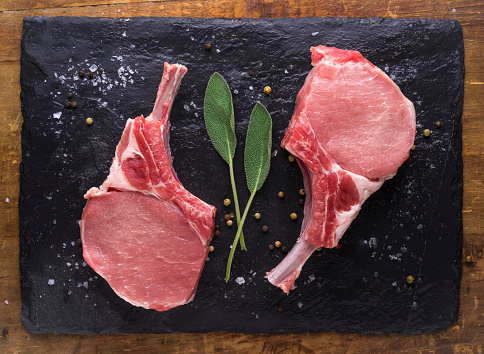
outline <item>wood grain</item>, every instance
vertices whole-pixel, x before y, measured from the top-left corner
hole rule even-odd
[[[479,353],[484,352],[484,232],[483,228],[484,202],[484,65],[483,0],[436,1],[428,0],[361,1],[355,0],[336,0],[329,2],[314,0],[173,0],[156,1],[129,0],[3,0],[0,5],[0,41],[2,52],[0,59],[0,143],[1,154],[0,183],[0,353],[63,352],[69,353],[164,352],[201,353],[212,352],[271,353],[286,352],[290,353],[391,352],[432,353],[438,352]],[[20,322],[20,301],[18,223],[19,164],[21,160],[20,137],[22,118],[19,99],[20,45],[23,18],[28,16],[95,16],[104,17],[154,16],[217,17],[300,17],[304,16],[409,17],[422,17],[459,20],[463,26],[466,59],[465,96],[463,118],[464,204],[463,208],[464,224],[463,276],[461,284],[461,301],[459,321],[445,332],[409,336],[397,335],[368,336],[356,334],[323,333],[319,334],[289,334],[279,335],[226,333],[139,335],[36,335],[28,333]],[[474,261],[465,262],[469,254]]]

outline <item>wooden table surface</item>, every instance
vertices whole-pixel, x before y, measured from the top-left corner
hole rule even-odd
[[[115,353],[124,351],[147,352],[248,352],[252,353],[375,352],[410,352],[431,353],[435,352],[484,353],[484,243],[483,221],[484,207],[483,189],[484,173],[484,0],[457,0],[443,1],[421,0],[286,0],[62,0],[0,0],[0,147],[2,151],[0,174],[0,353],[82,353],[86,352]],[[22,120],[19,95],[20,47],[23,18],[29,16],[91,16],[102,17],[160,16],[195,17],[289,17],[320,16],[416,18],[455,19],[462,23],[464,34],[466,71],[463,122],[464,198],[463,212],[464,242],[459,321],[444,332],[419,335],[369,335],[332,333],[271,335],[267,334],[241,334],[221,332],[203,334],[77,335],[29,334],[20,321],[21,300],[20,292],[18,221],[19,168],[21,158],[20,135]],[[472,262],[467,262],[467,256],[472,256]]]

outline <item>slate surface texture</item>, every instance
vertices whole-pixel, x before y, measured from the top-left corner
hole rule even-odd
[[[20,252],[23,324],[32,332],[81,333],[150,333],[227,331],[244,332],[303,332],[418,333],[444,330],[458,318],[462,239],[462,193],[461,118],[463,98],[464,52],[461,25],[451,20],[357,18],[239,19],[141,18],[117,19],[97,18],[25,18],[24,23],[21,60],[22,111],[23,115],[20,208]],[[290,249],[297,239],[303,217],[298,190],[304,186],[298,165],[288,161],[288,154],[278,146],[293,112],[295,98],[310,68],[310,46],[320,44],[358,51],[388,74],[415,105],[417,114],[416,148],[394,177],[369,199],[344,236],[339,249],[325,249],[311,256],[296,282],[297,288],[286,297],[264,277],[284,256],[280,250],[268,251],[268,245],[278,240]],[[83,261],[78,224],[85,202],[83,195],[90,187],[101,185],[107,174],[126,119],[151,112],[165,61],[182,63],[189,68],[172,108],[170,145],[179,179],[189,191],[218,208],[217,219],[221,234],[212,240],[215,250],[208,258],[193,302],[163,313],[135,307],[116,296],[107,283]],[[233,91],[238,142],[235,160],[236,179],[242,208],[248,198],[243,167],[243,145],[250,111],[257,100],[266,105],[274,122],[272,167],[266,182],[255,198],[251,212],[261,212],[261,220],[248,219],[244,231],[249,252],[236,252],[230,282],[223,282],[226,261],[236,229],[225,225],[223,216],[234,209],[221,203],[231,192],[227,166],[212,147],[203,123],[203,98],[208,79],[215,70],[223,75]],[[78,107],[64,108],[69,91]],[[80,70],[95,72],[93,79],[77,77]],[[274,90],[269,96],[262,93],[266,84]],[[297,221],[289,220],[291,211],[299,214]],[[416,281],[408,286],[406,276],[413,275]],[[422,136],[425,128],[432,130],[430,138]],[[260,230],[263,224],[270,226],[267,235]],[[89,127],[84,121],[91,116],[95,123]],[[276,196],[279,190],[286,192],[283,200]],[[213,45],[210,51],[205,50],[205,43]]]

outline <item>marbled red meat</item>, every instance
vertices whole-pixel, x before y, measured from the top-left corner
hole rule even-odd
[[[401,92],[397,85],[381,70],[368,61],[357,51],[318,46],[311,48],[313,67],[297,97],[295,111],[281,145],[296,157],[303,173],[306,196],[304,212],[305,216],[300,236],[295,246],[280,264],[267,274],[269,281],[287,293],[294,288],[294,283],[308,257],[319,247],[334,248],[344,233],[358,213],[364,201],[382,185],[384,181],[393,177],[403,162],[407,159],[415,137],[416,119],[414,106]]]
[[[153,112],[146,119],[142,116],[127,121],[125,129],[118,144],[109,175],[100,188],[93,187],[84,195],[87,200],[80,225],[84,259],[99,274],[106,279],[114,291],[123,299],[136,306],[163,311],[185,304],[193,299],[208,252],[208,246],[214,231],[215,208],[194,196],[183,187],[173,170],[168,138],[170,110],[182,78],[187,70],[183,65],[172,65],[165,63],[163,77],[160,84]]]

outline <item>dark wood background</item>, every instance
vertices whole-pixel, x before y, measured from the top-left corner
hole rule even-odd
[[[51,0],[0,0],[0,140],[1,156],[0,179],[0,353],[31,353],[36,352],[61,353],[178,352],[188,353],[223,352],[264,353],[362,352],[461,353],[484,353],[484,262],[482,258],[484,249],[484,192],[484,4],[484,0],[457,0],[443,1],[421,0],[229,0]],[[22,118],[20,107],[20,46],[23,18],[29,16],[78,16],[115,17],[148,16],[205,17],[289,17],[320,16],[416,18],[457,19],[463,24],[466,64],[463,124],[464,198],[463,212],[464,232],[463,268],[459,321],[444,332],[419,335],[368,335],[331,333],[270,335],[264,334],[237,334],[222,332],[202,334],[118,335],[75,335],[31,334],[25,330],[20,320],[21,300],[20,296],[18,222],[19,166],[21,160],[20,137]]]

